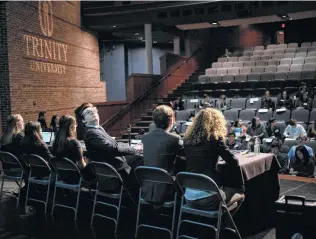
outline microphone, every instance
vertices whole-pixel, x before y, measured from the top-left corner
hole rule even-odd
[[[128,136],[129,147],[130,145],[131,147],[131,126],[129,123],[127,126]]]

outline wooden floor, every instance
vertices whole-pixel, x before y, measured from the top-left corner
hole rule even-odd
[[[301,182],[312,183],[316,183],[316,178],[312,178],[300,177],[289,175],[279,175],[279,179],[288,180]]]

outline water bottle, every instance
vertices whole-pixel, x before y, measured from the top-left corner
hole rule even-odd
[[[254,153],[255,155],[259,155],[260,153],[260,143],[258,138],[255,139],[254,149]]]

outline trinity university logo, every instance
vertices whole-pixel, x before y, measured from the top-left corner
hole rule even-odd
[[[41,30],[44,35],[48,37],[52,36],[53,32],[53,11],[52,2],[49,0],[42,0],[44,1],[39,0],[38,5],[38,9],[40,26]]]

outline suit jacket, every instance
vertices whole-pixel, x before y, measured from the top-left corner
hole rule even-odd
[[[176,155],[181,155],[182,147],[182,142],[180,136],[165,131],[164,129],[156,128],[155,130],[145,135],[143,139],[143,146],[144,164],[145,166],[156,167],[164,169],[171,174],[173,174],[173,167]],[[173,192],[172,187],[168,187],[168,185],[163,184],[151,183],[147,182],[142,185],[142,197],[147,201],[157,204],[163,204],[164,201],[169,199],[169,197]]]
[[[235,156],[230,152],[228,147],[224,143],[223,139],[216,140],[212,135],[210,139],[211,140],[202,142],[196,145],[192,145],[190,141],[184,139],[184,150],[186,157],[187,171],[194,173],[204,174],[210,177],[220,186],[222,185],[221,178],[217,170],[216,171],[216,166],[218,162],[219,156],[226,162],[228,167],[233,168],[238,167],[239,163]]]
[[[273,128],[270,126],[268,126],[266,130],[267,132],[267,136],[270,137],[274,136],[275,137],[279,139],[282,139],[282,136],[280,128],[277,126],[273,127]]]
[[[126,159],[122,156],[130,155],[134,155],[137,151],[132,147],[118,144],[111,136],[107,134],[105,130],[101,126],[95,127],[86,126],[86,130],[84,138],[85,145],[88,153],[88,157],[89,157],[91,161],[104,162],[108,163],[114,167],[118,171],[124,171],[128,174],[130,173],[131,167],[127,164]]]

